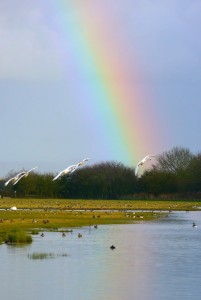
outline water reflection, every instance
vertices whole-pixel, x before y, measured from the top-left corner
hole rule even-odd
[[[135,299],[144,300],[157,300],[200,299],[201,289],[200,285],[201,267],[199,263],[201,258],[201,212],[173,212],[166,218],[159,222],[125,225],[108,225],[100,226],[96,229],[92,227],[77,229],[63,237],[61,233],[55,233],[46,232],[44,238],[39,235],[33,236],[34,242],[26,247],[16,247],[5,245],[0,246],[0,262],[1,266],[0,281],[0,299],[8,300],[62,299],[95,300],[103,299],[112,300],[131,300]],[[55,256],[51,259],[29,259],[28,256],[34,253],[51,253]],[[110,249],[111,244],[116,246],[115,250]],[[197,228],[192,227],[193,222],[197,224]],[[80,231],[82,238],[77,238]]]

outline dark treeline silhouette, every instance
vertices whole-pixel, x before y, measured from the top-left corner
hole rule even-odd
[[[175,147],[170,150],[156,156],[154,163],[149,169],[146,169],[146,163],[141,168],[146,171],[139,177],[135,176],[135,172],[134,168],[127,167],[120,163],[116,162],[104,162],[90,166],[87,166],[79,169],[72,174],[64,176],[54,182],[52,180],[55,174],[51,173],[42,174],[36,173],[30,173],[28,177],[21,180],[15,185],[10,184],[5,187],[4,184],[7,178],[12,177],[12,172],[5,179],[0,181],[0,194],[5,196],[20,197],[55,198],[84,199],[191,199],[201,199],[201,154],[192,154],[188,149],[181,147]]]

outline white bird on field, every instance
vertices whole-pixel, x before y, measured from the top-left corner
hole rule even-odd
[[[9,209],[11,210],[16,210],[18,209],[14,206]]]
[[[5,186],[6,186],[11,182],[12,182],[14,186],[18,181],[24,177],[27,177],[31,171],[32,171],[38,167],[35,167],[29,170],[30,171],[25,171],[21,172],[8,180],[8,181],[5,182]]]
[[[89,160],[89,158],[85,158],[87,159],[84,159],[80,162],[74,165],[68,167],[57,174],[53,179],[53,181],[59,178],[60,177],[65,176],[63,175],[71,174],[76,170],[78,170],[76,169],[85,163],[85,162]]]
[[[139,166],[143,165],[146,161],[151,160],[152,157],[155,157],[155,155],[148,155],[144,157],[137,165],[135,169],[135,175],[137,176]]]

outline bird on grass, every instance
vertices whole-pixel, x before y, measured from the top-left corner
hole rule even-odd
[[[18,209],[14,206],[9,209],[13,211],[16,210]]]
[[[148,155],[144,157],[137,165],[135,169],[135,174],[137,177],[139,166],[143,165],[145,162],[152,159],[152,157],[155,157],[155,155]]]
[[[30,171],[25,171],[21,172],[8,180],[8,181],[5,182],[5,186],[7,186],[11,181],[13,184],[13,185],[17,184],[19,181],[20,180],[24,177],[27,177],[31,171],[32,171],[38,167],[35,167],[29,170]]]
[[[71,174],[75,171],[78,170],[76,169],[85,163],[85,162],[89,160],[89,158],[85,158],[87,159],[84,159],[80,162],[74,165],[68,167],[57,174],[53,179],[53,181],[57,180],[59,177],[63,177],[64,175]]]

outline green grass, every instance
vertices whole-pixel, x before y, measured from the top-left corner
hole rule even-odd
[[[8,232],[5,237],[5,240],[7,244],[18,244],[31,243],[32,241],[32,237],[24,232],[20,231],[10,231],[12,232]]]
[[[23,230],[29,230],[29,231],[42,229],[51,230],[58,230],[61,228],[68,228],[92,225],[99,224],[112,224],[129,223],[140,220],[140,216],[143,216],[143,220],[149,220],[154,219],[161,216],[162,212],[157,214],[152,212],[136,212],[134,216],[132,212],[118,211],[110,211],[112,212],[104,211],[52,211],[36,211],[32,210],[31,212],[27,211],[22,211],[18,210],[13,212],[11,211],[0,211],[0,219],[3,221],[0,224],[0,232],[5,231],[18,229]]]
[[[86,200],[52,199],[28,199],[24,198],[20,199],[16,198],[5,198],[0,200],[0,209],[9,209],[13,206],[15,206],[19,209],[28,209],[32,210],[39,209],[43,209],[47,210],[56,209],[60,210],[67,209],[72,210],[85,209],[121,209],[139,209],[146,210],[144,209],[157,210],[167,210],[171,209],[178,210],[197,210],[196,206],[201,206],[201,201],[179,201],[143,200]]]
[[[38,235],[39,234],[39,230],[35,229],[34,228],[31,232],[32,235]]]
[[[76,200],[54,199],[11,199],[5,198],[0,200],[0,213],[0,243],[4,242],[7,238],[8,233],[13,232],[29,232],[32,234],[36,234],[41,230],[45,230],[60,231],[61,229],[70,230],[74,227],[105,224],[118,224],[133,223],[145,221],[155,220],[161,217],[169,211],[178,210],[190,211],[191,210],[200,210],[201,202],[197,201],[166,201],[116,200]],[[10,238],[12,243],[17,242],[17,237],[11,235]],[[16,205],[17,210],[12,212],[9,208]],[[136,211],[134,215],[132,211]],[[23,242],[23,239],[19,238]]]

